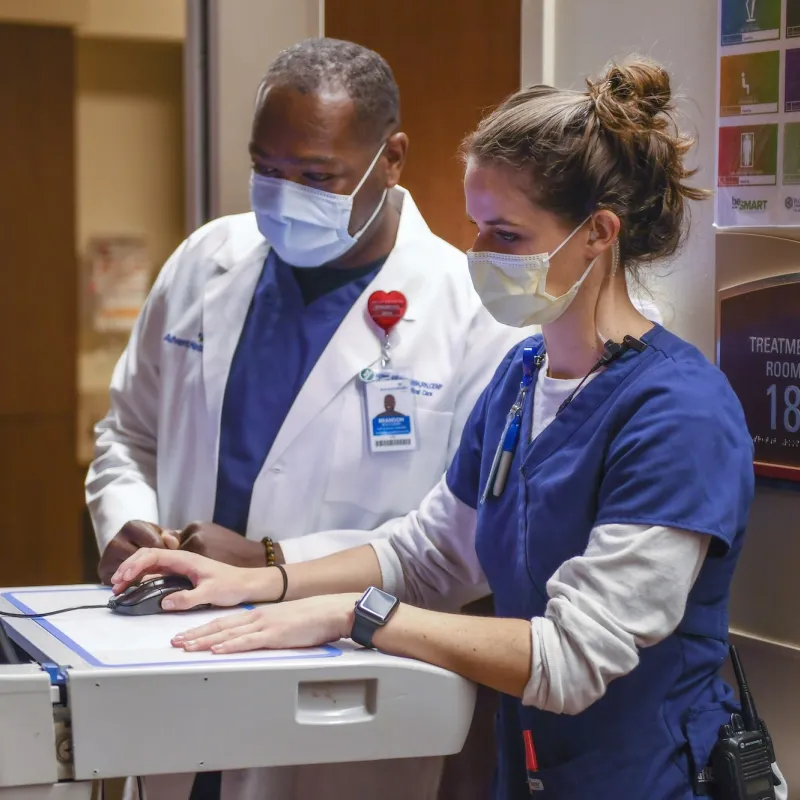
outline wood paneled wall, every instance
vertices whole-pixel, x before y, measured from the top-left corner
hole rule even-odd
[[[75,488],[76,351],[78,318],[75,234],[74,39],[70,29],[6,24],[0,26],[0,311],[0,586],[70,582],[80,579],[80,497]]]
[[[462,139],[488,110],[520,87],[521,0],[385,0],[325,0],[324,35],[354,41],[379,52],[391,65],[401,91],[402,129],[410,136],[410,150],[402,184],[410,190],[432,230],[463,250],[470,246],[474,238],[474,229],[465,216],[462,184],[463,170],[457,153]]]

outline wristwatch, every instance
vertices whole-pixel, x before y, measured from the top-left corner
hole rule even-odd
[[[388,622],[400,603],[397,598],[373,586],[368,589],[356,603],[354,620],[350,638],[358,644],[366,648],[373,648],[372,640],[374,633]]]

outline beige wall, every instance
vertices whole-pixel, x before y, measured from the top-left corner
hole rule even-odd
[[[74,25],[77,36],[137,38],[160,40],[180,41],[184,38],[185,26],[185,0],[0,0],[0,21],[48,25]]]
[[[78,43],[77,91],[78,243],[82,252],[91,235],[128,234],[147,236],[155,262],[162,262],[183,237],[183,120],[182,46],[174,44],[82,38]]]
[[[106,235],[141,235],[147,243],[155,272],[184,237],[183,49],[181,43],[81,38],[77,39],[76,103],[77,215],[77,244],[81,258],[91,237]],[[79,403],[77,429],[77,456],[79,464],[89,464],[93,450],[92,425],[106,413],[108,407],[107,390],[114,365],[124,345],[124,336],[104,337],[93,334],[83,325],[78,365]],[[85,278],[82,299],[86,302]]]
[[[321,33],[321,1],[317,0],[227,0],[213,5],[215,62],[217,66],[213,94],[212,119],[216,122],[212,134],[212,216],[249,211],[249,169],[248,145],[256,89],[268,66],[280,50],[298,41]]]
[[[135,38],[180,42],[185,38],[186,16],[186,0],[89,0],[87,16],[77,30],[79,36]]]
[[[710,0],[615,0],[611,3],[599,3],[594,0],[525,0],[523,83],[550,80],[561,86],[580,85],[584,75],[598,72],[609,59],[635,52],[647,54],[667,65],[673,77],[673,88],[690,99],[684,103],[685,129],[698,135],[700,141],[694,156],[701,171],[695,181],[712,189],[715,176],[715,143],[717,3]],[[792,797],[800,798],[800,692],[800,607],[795,596],[796,567],[800,560],[800,496],[779,490],[758,488],[745,549],[734,586],[732,625],[758,700],[759,709],[772,729],[783,770],[788,774]],[[800,244],[790,249],[769,239],[719,236],[721,255],[717,258],[711,201],[693,208],[693,227],[684,251],[673,261],[666,276],[655,276],[649,281],[675,332],[700,346],[709,358],[714,358],[716,289],[745,276],[758,277],[800,262]]]

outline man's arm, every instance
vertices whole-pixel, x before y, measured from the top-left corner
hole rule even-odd
[[[153,525],[158,522],[158,506],[156,492],[157,423],[160,391],[160,355],[166,308],[166,294],[177,264],[185,247],[185,242],[169,260],[159,275],[136,322],[127,346],[114,371],[110,388],[110,412],[96,427],[95,457],[89,469],[86,481],[86,498],[101,554],[130,520],[142,520]],[[147,546],[156,546],[153,539]]]

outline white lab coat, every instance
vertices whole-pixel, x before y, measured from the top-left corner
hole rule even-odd
[[[465,255],[431,233],[409,194],[405,192],[396,244],[380,273],[353,306],[315,366],[286,417],[254,486],[246,536],[257,540],[267,535],[280,542],[288,564],[365,543],[382,533],[379,526],[416,508],[441,476],[457,448],[467,416],[505,353],[532,331],[507,328],[496,323],[483,308],[470,282]],[[174,529],[213,517],[223,395],[233,354],[269,247],[257,229],[252,213],[218,219],[197,231],[178,248],[159,275],[112,377],[110,414],[97,426],[96,454],[87,479],[87,500],[101,550],[127,521],[140,518]],[[441,759],[423,759],[375,764],[237,772],[224,775],[223,800],[291,800],[295,798],[435,798]],[[363,388],[357,373],[380,359],[381,339],[366,310],[368,296],[375,290],[400,290],[408,300],[408,312],[391,333],[392,364],[421,382],[415,413],[419,445],[415,451],[372,455],[368,447]],[[192,776],[165,776],[147,780],[147,800],[184,800],[189,794]],[[191,736],[191,731],[175,730],[175,736]]]

